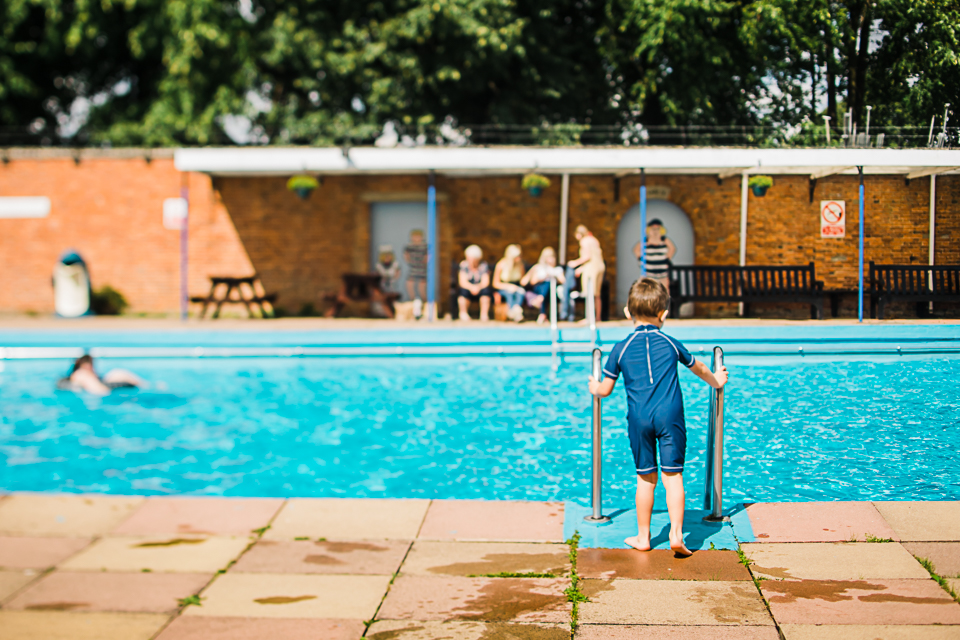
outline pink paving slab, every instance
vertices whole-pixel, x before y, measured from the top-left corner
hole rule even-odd
[[[420,539],[534,542],[563,542],[563,503],[511,501],[436,500],[430,506],[419,535]]]
[[[932,580],[802,581],[788,581],[765,580],[760,582],[762,592],[768,601],[774,618],[781,624],[909,625],[960,624],[960,605]]]
[[[91,538],[28,537],[0,536],[0,567],[8,568],[35,569],[45,569],[56,565],[79,551],[91,543]]]
[[[746,507],[756,542],[828,542],[857,540],[864,541],[867,534],[880,538],[898,539],[892,528],[885,521],[871,502],[814,502],[810,503],[756,503]]]
[[[262,640],[266,639],[281,640],[357,640],[364,633],[364,623],[358,620],[258,618],[228,617],[180,617],[174,620],[155,640]]]
[[[564,592],[570,581],[565,579],[435,577],[400,576],[393,585],[376,617],[381,620],[461,620],[491,622],[535,622],[558,623],[569,622],[571,606]]]
[[[577,640],[779,640],[780,636],[774,626],[741,626],[737,627],[697,626],[670,627],[659,625],[580,625],[576,635]]]
[[[253,498],[211,498],[205,497],[187,498],[155,497],[146,499],[134,513],[114,530],[114,534],[141,535],[191,533],[221,535],[249,534],[252,530],[261,528],[267,525],[283,504],[283,499]]]
[[[212,574],[168,573],[58,572],[47,576],[6,605],[7,609],[43,611],[75,611],[173,613],[178,607],[178,600],[197,593],[210,581]]]
[[[343,574],[364,575],[392,575],[397,571],[410,546],[410,541],[312,541],[308,540],[294,541],[260,540],[231,568],[230,572],[251,573]]]

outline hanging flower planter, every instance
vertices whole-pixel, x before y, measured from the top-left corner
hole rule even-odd
[[[295,193],[299,197],[304,200],[308,199],[312,192],[319,187],[319,182],[315,177],[307,175],[295,175],[290,178],[287,183],[287,189]]]
[[[773,180],[770,176],[762,175],[757,175],[749,177],[748,185],[756,197],[764,197],[767,191],[773,184]]]
[[[522,189],[527,190],[533,197],[539,197],[544,189],[548,188],[551,184],[549,179],[542,175],[534,173],[531,173],[524,176],[521,185]]]

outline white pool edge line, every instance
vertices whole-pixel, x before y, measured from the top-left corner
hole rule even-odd
[[[554,354],[589,354],[596,346],[589,343],[560,343],[555,350],[549,345],[456,345],[304,347],[93,347],[88,349],[81,347],[0,347],[0,360],[29,360],[74,359],[86,354],[102,358],[256,358],[279,357],[287,358],[346,357],[459,356],[548,356]],[[832,345],[758,345],[756,349],[746,349],[739,345],[725,344],[724,348],[727,355],[758,357],[772,356],[899,355],[960,354],[960,345],[867,345],[842,348]],[[598,346],[605,354],[613,347],[613,343]],[[706,352],[703,348],[696,347],[691,349],[695,356]]]

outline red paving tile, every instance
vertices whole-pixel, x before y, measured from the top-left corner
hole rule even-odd
[[[886,522],[871,502],[819,502],[815,503],[759,503],[746,506],[756,542],[820,542],[849,541],[854,538],[863,542],[867,534],[880,538],[898,539],[894,531]]]
[[[668,627],[661,625],[580,625],[574,637],[578,640],[735,640],[779,640],[780,637],[775,627],[769,626],[762,627],[756,626],[727,627],[709,626],[690,626]]]
[[[51,567],[68,558],[90,544],[91,538],[26,537],[0,536],[0,567],[8,568],[35,569],[43,569]]]
[[[353,574],[366,575],[391,575],[397,571],[407,552],[411,542],[395,541],[290,541],[260,540],[230,569],[231,573]]]
[[[353,620],[310,619],[274,619],[231,617],[181,617],[176,619],[158,636],[156,640],[262,640],[266,639],[281,640],[356,640],[364,633],[363,621]]]
[[[938,574],[945,577],[960,577],[960,542],[903,542],[903,547],[915,557],[927,559],[933,564]]]
[[[782,624],[911,625],[936,624],[960,624],[960,605],[932,580],[806,581],[787,581],[765,580],[760,582],[762,591],[768,602],[775,619]]]
[[[283,499],[249,498],[205,498],[154,497],[146,499],[133,514],[113,531],[113,535],[141,535],[190,533],[216,535],[243,535],[267,525],[283,504]]]
[[[206,574],[75,572],[58,572],[46,576],[6,605],[6,609],[44,611],[77,611],[171,613],[178,609],[178,600],[197,593],[208,583],[212,575]]]
[[[418,537],[422,539],[447,540],[524,541],[529,542],[563,542],[563,503],[512,501],[436,500],[431,504]]]
[[[394,583],[377,615],[377,619],[423,620],[465,620],[495,622],[535,622],[558,623],[569,622],[571,607],[563,591],[570,583],[564,579],[494,578],[482,578],[401,576]]]
[[[672,551],[660,550],[641,552],[630,549],[579,549],[578,554],[578,574],[583,578],[606,579],[618,578],[651,580],[656,579],[743,581],[752,580],[748,570],[740,563],[736,552],[723,550],[700,550],[688,558],[676,558]]]

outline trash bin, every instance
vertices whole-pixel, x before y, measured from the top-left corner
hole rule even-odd
[[[52,281],[54,292],[55,314],[60,317],[70,318],[91,315],[91,288],[89,275],[86,264],[82,257],[74,251],[68,250],[62,254],[54,269]]]

